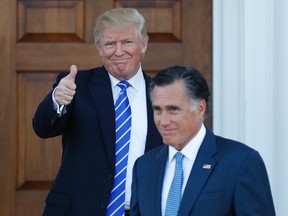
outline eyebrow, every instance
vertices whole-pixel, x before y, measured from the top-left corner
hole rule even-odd
[[[181,108],[179,106],[175,105],[169,105],[165,106],[166,109],[171,110],[171,109],[176,110],[181,110]],[[153,105],[153,107],[152,105],[153,109],[157,109],[157,110],[161,109],[161,107],[157,105]]]
[[[133,39],[134,38],[128,36],[120,40],[116,39],[118,40],[110,38],[104,39],[101,41],[106,42],[110,42],[125,41],[132,41]]]
[[[170,110],[170,109],[174,109],[175,111],[175,109],[180,110],[180,107],[176,105],[169,105],[165,107]]]

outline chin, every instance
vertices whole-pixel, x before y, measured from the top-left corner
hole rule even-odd
[[[171,142],[172,140],[165,138],[163,138],[163,142],[164,144],[174,146],[170,143],[173,143]]]

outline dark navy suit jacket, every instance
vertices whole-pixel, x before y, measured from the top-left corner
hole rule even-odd
[[[203,141],[190,174],[181,202],[178,216],[274,216],[275,214],[268,178],[265,166],[258,152],[243,144],[217,136],[207,129],[206,135]],[[134,166],[133,175],[131,205],[131,216],[161,216],[161,199],[163,180],[168,153],[168,146],[161,146],[151,151],[138,159]]]
[[[67,106],[67,113],[59,118],[53,108],[52,95],[52,90],[45,98],[38,107],[33,120],[33,127],[37,135],[43,138],[47,138],[62,135],[62,144],[63,150],[62,161],[60,169],[51,190],[48,195],[46,201],[46,205],[43,216],[98,216],[105,215],[106,206],[112,189],[114,176],[115,148],[115,134],[114,105],[109,75],[104,67],[83,71],[78,71],[75,81],[77,86],[76,93],[71,104]],[[148,127],[148,131],[145,152],[151,150],[152,148],[161,144],[161,138],[154,124],[151,104],[147,93]],[[55,88],[62,77],[67,76],[67,73],[60,73],[54,86]],[[146,85],[148,85],[150,78],[144,74]]]

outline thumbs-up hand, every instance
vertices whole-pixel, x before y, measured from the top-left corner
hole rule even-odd
[[[54,97],[56,101],[59,105],[66,105],[70,104],[73,99],[76,92],[76,88],[75,79],[76,76],[78,71],[76,66],[74,65],[72,65],[70,69],[70,73],[65,77],[61,79],[58,85],[55,90],[54,95]]]

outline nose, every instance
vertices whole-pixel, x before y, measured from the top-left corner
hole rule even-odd
[[[122,43],[117,43],[116,46],[115,55],[119,56],[123,55],[124,52],[122,51],[124,50],[123,47]]]
[[[166,127],[168,124],[169,126],[170,120],[167,115],[163,114],[160,116],[159,117],[159,125],[162,127]]]

